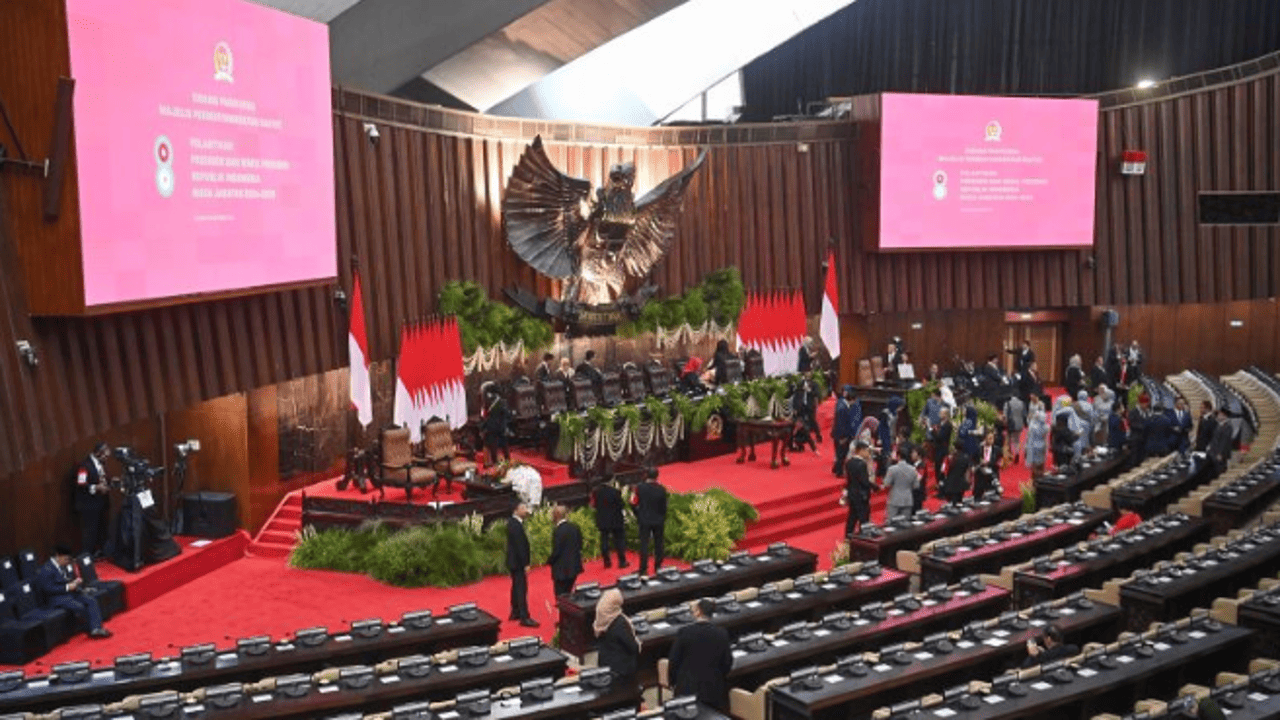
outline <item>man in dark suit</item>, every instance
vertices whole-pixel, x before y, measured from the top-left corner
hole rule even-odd
[[[48,562],[38,568],[34,584],[47,606],[66,610],[88,625],[90,638],[99,639],[111,637],[112,633],[104,628],[101,610],[95,598],[81,591],[84,582],[66,569],[71,563],[71,551],[64,546],[57,546]]]
[[[842,500],[848,509],[845,531],[845,537],[851,537],[860,530],[861,524],[869,521],[870,509],[870,497],[872,489],[870,478],[870,450],[868,444],[861,440],[857,440],[845,468],[846,482],[846,489]]]
[[[1027,639],[1028,655],[1021,667],[1028,668],[1043,665],[1062,659],[1073,657],[1079,654],[1079,648],[1074,645],[1065,643],[1061,629],[1055,625],[1050,625],[1046,628],[1043,640],[1043,645],[1039,644],[1033,639]]]
[[[645,481],[637,485],[634,491],[633,501],[639,530],[640,575],[646,575],[648,570],[649,544],[652,539],[654,551],[653,572],[657,572],[664,560],[664,534],[667,509],[667,489],[657,482],[657,469],[650,469]]]
[[[1137,407],[1130,409],[1128,417],[1130,449],[1132,457],[1131,466],[1136,466],[1142,463],[1148,456],[1149,447],[1148,438],[1148,432],[1152,414],[1150,408],[1151,397],[1144,392],[1139,397]]]
[[[1212,401],[1204,400],[1202,404],[1202,410],[1196,430],[1194,448],[1198,452],[1207,452],[1210,443],[1217,427],[1217,420]]]
[[[669,682],[674,686],[676,696],[694,695],[699,702],[723,713],[729,710],[729,688],[727,676],[732,668],[733,660],[730,638],[725,629],[711,624],[709,620],[715,608],[713,601],[703,598],[693,603],[694,622],[678,631],[669,655]]]
[[[498,461],[498,449],[502,450],[505,461],[510,462],[509,430],[512,414],[496,385],[488,383],[483,387],[484,403],[482,410],[483,443],[488,451],[490,465],[496,465]]]
[[[1021,373],[1019,379],[1019,394],[1024,404],[1029,405],[1032,397],[1038,397],[1043,395],[1043,387],[1042,382],[1038,373],[1038,366],[1037,362],[1033,360],[1029,364],[1026,370]]]
[[[601,540],[601,551],[605,567],[609,568],[613,566],[609,555],[611,541],[616,550],[619,568],[630,567],[625,554],[626,550],[625,527],[623,512],[624,502],[620,491],[610,482],[599,485],[594,491],[595,521]]]
[[[950,410],[944,406],[939,412],[939,421],[937,425],[929,429],[927,437],[934,450],[934,470],[935,484],[940,494],[942,492],[943,464],[951,450],[953,427],[950,417]]]
[[[853,402],[853,389],[851,385],[844,385],[837,400],[831,435],[835,448],[835,456],[831,472],[838,477],[843,475],[845,461],[849,446],[857,429],[856,424],[862,422],[860,417],[855,418],[855,412]]]
[[[102,520],[108,505],[108,479],[104,465],[109,456],[109,447],[104,443],[99,443],[88,457],[77,467],[75,485],[73,489],[75,508],[80,521],[81,533],[81,552],[90,554],[96,558],[101,558]]]
[[[575,376],[585,377],[591,380],[597,391],[600,391],[603,383],[603,376],[599,369],[594,366],[595,351],[588,349],[584,355],[584,359],[575,369]]]
[[[1031,345],[1029,340],[1024,339],[1021,343],[1020,348],[1007,350],[1010,354],[1014,355],[1015,371],[1019,376],[1028,369],[1031,363],[1036,361],[1036,353],[1031,349]]]
[[[551,353],[543,353],[542,361],[536,369],[535,374],[537,382],[545,382],[550,380],[555,370],[553,363],[556,357]]]
[[[1089,383],[1090,389],[1096,391],[1099,385],[1109,385],[1111,381],[1110,374],[1105,364],[1103,356],[1097,356],[1094,365],[1090,370]]]
[[[528,504],[519,502],[507,523],[506,566],[511,578],[511,607],[510,620],[518,620],[521,625],[528,627],[539,627],[538,623],[531,618],[527,602],[528,586],[526,569],[530,563],[530,548],[528,538],[523,524],[529,513]]]
[[[583,538],[579,528],[567,519],[568,511],[565,506],[557,504],[553,510],[553,521],[555,525],[552,538],[552,549],[548,561],[552,574],[555,596],[569,595],[578,576],[583,572],[582,557]]]
[[[1229,419],[1225,408],[1219,406],[1216,416],[1216,426],[1207,450],[1208,455],[1214,467],[1214,476],[1218,475],[1226,470],[1232,451],[1234,440],[1234,428]]]
[[[1170,411],[1172,429],[1174,440],[1171,446],[1182,454],[1186,454],[1191,447],[1190,436],[1193,422],[1185,400],[1179,396],[1175,401],[1174,408]]]

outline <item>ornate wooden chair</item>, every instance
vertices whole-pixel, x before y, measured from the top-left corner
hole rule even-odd
[[[391,427],[382,431],[380,438],[379,484],[384,487],[388,486],[404,488],[407,499],[411,499],[413,488],[422,488],[435,483],[437,478],[436,472],[428,466],[428,459],[413,454],[409,428]],[[384,495],[386,489],[380,488]]]
[[[432,420],[424,424],[423,434],[424,442],[424,454],[427,461],[431,463],[436,475],[445,479],[448,491],[452,492],[452,478],[465,475],[469,471],[475,472],[478,466],[475,462],[458,454],[458,450],[453,440],[452,433],[449,423],[434,417]],[[433,496],[438,493],[438,479],[433,490]]]

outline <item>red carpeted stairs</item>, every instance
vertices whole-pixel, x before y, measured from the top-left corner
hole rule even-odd
[[[791,495],[759,502],[756,506],[760,518],[749,527],[746,535],[739,545],[743,547],[755,547],[779,541],[788,541],[792,538],[834,525],[843,526],[847,513],[846,509],[837,504],[843,487],[843,480],[833,477],[829,483]]]
[[[302,512],[302,504],[301,493],[294,492],[286,496],[277,507],[272,516],[264,526],[247,550],[248,554],[258,557],[271,558],[287,558],[296,544],[297,534],[301,528]]]

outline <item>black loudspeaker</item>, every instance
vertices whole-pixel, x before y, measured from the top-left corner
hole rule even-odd
[[[184,523],[184,535],[208,538],[222,538],[234,533],[238,524],[236,497],[230,493],[203,491],[205,492],[183,494],[182,508]]]

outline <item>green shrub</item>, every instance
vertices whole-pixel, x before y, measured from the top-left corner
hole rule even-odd
[[[379,543],[369,557],[368,574],[381,582],[400,587],[452,587],[477,581],[483,577],[485,568],[491,564],[485,557],[484,546],[472,535],[455,524],[413,526],[394,534]]]
[[[720,503],[710,496],[701,496],[691,502],[688,506],[669,517],[665,535],[667,554],[688,561],[699,559],[711,559],[722,560],[728,557],[734,548],[733,525],[737,517],[726,513]]]
[[[533,352],[550,345],[554,337],[553,329],[549,323],[529,315],[522,310],[489,299],[486,290],[476,283],[468,281],[450,281],[439,295],[438,310],[441,315],[457,317],[464,352],[470,354],[478,347],[491,347],[501,342],[511,345],[523,340],[527,352]]]
[[[1036,490],[1034,484],[1030,482],[1025,482],[1020,485],[1020,492],[1022,503],[1022,514],[1032,514],[1036,512],[1037,504]]]
[[[304,569],[326,569],[344,572],[365,572],[368,555],[378,543],[390,535],[389,530],[380,524],[368,524],[355,529],[332,529],[317,532],[311,525],[302,531],[298,544],[290,555],[289,564],[293,567]]]

